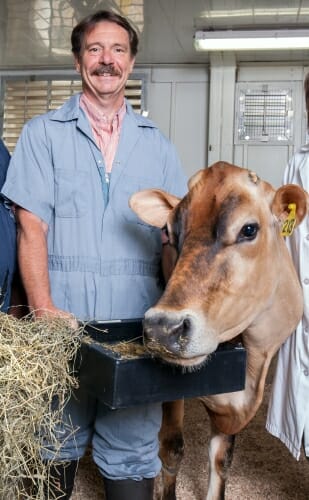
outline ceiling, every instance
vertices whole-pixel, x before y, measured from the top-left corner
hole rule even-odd
[[[100,9],[111,8],[128,16],[140,32],[140,48],[136,63],[142,65],[161,64],[184,64],[199,63],[204,64],[209,62],[209,53],[197,53],[193,47],[193,36],[196,29],[210,28],[257,27],[309,27],[309,0],[89,0],[0,0],[0,70],[13,69],[46,68],[72,68],[72,59],[70,48],[70,35],[73,27],[83,16]],[[241,52],[236,55],[238,61],[309,61],[309,51],[298,51],[289,51]]]

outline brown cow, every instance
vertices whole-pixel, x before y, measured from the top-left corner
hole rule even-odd
[[[272,358],[280,346],[295,328],[301,317],[303,309],[302,293],[295,270],[281,234],[282,223],[293,215],[292,203],[296,205],[295,224],[299,224],[308,212],[308,194],[296,185],[286,185],[277,190],[250,171],[219,161],[213,166],[198,172],[189,182],[189,193],[181,200],[159,190],[148,190],[137,193],[131,198],[131,207],[145,222],[158,227],[167,226],[169,241],[174,251],[175,266],[164,293],[157,305],[146,312],[144,324],[144,338],[148,349],[168,362],[189,368],[196,367],[205,361],[220,343],[241,337],[247,352],[246,386],[243,391],[205,397],[201,398],[211,420],[211,436],[209,450],[210,475],[207,499],[223,499],[227,472],[231,462],[235,435],[249,423],[256,413],[262,400],[266,376]],[[164,480],[163,499],[175,499],[175,481],[183,451],[182,427],[183,417],[183,402],[164,403],[163,425],[160,433]]]

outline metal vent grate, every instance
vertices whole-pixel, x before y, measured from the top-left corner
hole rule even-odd
[[[283,141],[288,142],[293,139],[293,102],[291,89],[275,89],[264,85],[257,89],[239,89],[238,96],[238,104],[236,112],[236,142],[274,142],[278,143]]]

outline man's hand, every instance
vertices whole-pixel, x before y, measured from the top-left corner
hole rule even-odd
[[[70,326],[71,328],[75,330],[79,328],[78,322],[74,315],[70,313],[57,308],[54,306],[52,306],[47,309],[37,309],[32,311],[36,319],[37,318],[48,318],[52,319],[56,317],[56,318],[60,318],[66,320]]]

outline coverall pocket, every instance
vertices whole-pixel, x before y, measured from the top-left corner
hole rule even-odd
[[[88,205],[87,194],[89,194],[88,186],[89,180],[89,172],[78,170],[55,169],[55,215],[58,217],[80,217],[86,214]]]

